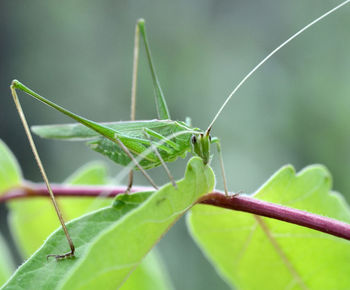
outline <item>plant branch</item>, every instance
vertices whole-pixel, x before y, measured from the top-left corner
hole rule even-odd
[[[200,203],[249,213],[279,220],[313,229],[319,231],[345,239],[350,240],[350,225],[346,223],[333,219],[308,212],[264,201],[245,195],[226,196],[222,193],[218,192],[212,192],[202,197],[198,202]],[[55,196],[84,197],[113,197],[119,194],[123,194],[126,190],[126,186],[85,186],[59,185],[53,184],[52,187]],[[25,183],[26,184],[22,187],[12,189],[0,196],[0,203],[20,198],[27,198],[49,196],[45,184]],[[150,187],[133,186],[132,192],[147,191],[155,190]]]
[[[51,184],[54,193],[56,197],[64,196],[69,197],[114,197],[120,194],[125,193],[127,187],[123,186],[105,186],[101,185],[97,186],[91,185],[73,185],[55,184]],[[9,190],[9,191],[2,195],[0,195],[0,203],[6,202],[14,199],[18,199],[40,197],[48,197],[48,192],[45,184],[39,183],[32,183],[27,181],[20,187],[13,188]],[[154,191],[154,188],[150,187],[137,186],[133,186],[131,192],[150,191]]]
[[[342,238],[350,240],[350,225],[346,223],[334,219],[304,211],[260,200],[244,195],[231,196],[227,197],[221,193],[213,192],[201,198],[201,203],[220,207],[228,209],[241,211],[251,213],[257,215],[271,218],[295,224],[316,230]]]

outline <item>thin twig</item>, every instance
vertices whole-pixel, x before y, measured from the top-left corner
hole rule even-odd
[[[101,186],[79,185],[52,184],[52,188],[54,193],[56,197],[60,197],[64,196],[69,197],[114,197],[120,194],[124,194],[127,186]],[[23,186],[11,189],[7,192],[0,196],[0,203],[6,202],[15,199],[31,198],[40,197],[48,197],[48,192],[44,184],[38,183],[32,183],[26,182]],[[150,191],[154,191],[154,187],[133,186],[131,192]]]

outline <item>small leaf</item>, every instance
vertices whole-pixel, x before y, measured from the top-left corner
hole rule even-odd
[[[339,238],[306,228],[272,219],[260,217],[245,213],[204,205],[195,205],[188,219],[188,224],[193,237],[226,281],[239,289],[348,289],[350,284],[350,242]],[[297,175],[291,166],[286,166],[277,172],[254,196],[256,198],[323,215],[350,223],[350,211],[343,198],[338,193],[330,192],[331,184],[331,178],[328,171],[323,166],[309,166]]]
[[[20,167],[15,157],[5,143],[0,139],[0,194],[2,194],[8,190],[12,188],[20,185],[22,180],[22,175]]]
[[[78,198],[74,197],[70,197],[60,198],[60,204],[67,219],[71,220],[94,210],[107,206],[111,204],[112,200],[103,196],[95,198],[93,197]],[[107,171],[104,163],[100,162],[90,162],[84,166],[79,169],[69,177],[64,183],[68,185],[104,185],[108,184]]]
[[[155,193],[140,193],[129,195],[122,195],[117,198],[114,206],[88,214],[71,222],[67,226],[69,231],[76,246],[76,258],[59,261],[52,260],[47,263],[45,255],[55,253],[62,253],[67,250],[67,243],[61,229],[52,234],[46,242],[26,263],[21,266],[6,285],[5,289],[21,288],[30,289],[115,289],[121,286],[124,281],[175,221],[195,203],[202,194],[212,191],[214,184],[214,176],[210,167],[204,165],[200,158],[194,157],[189,161],[186,171],[185,178],[177,183],[178,189],[168,184]]]
[[[107,172],[105,165],[101,162],[90,162],[77,170],[66,179],[64,183],[71,185],[101,185],[106,184],[108,183]]]

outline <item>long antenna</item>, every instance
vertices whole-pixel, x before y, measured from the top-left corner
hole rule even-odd
[[[225,101],[213,119],[209,126],[207,130],[210,130],[216,120],[232,97],[238,90],[254,73],[256,71],[269,59],[278,51],[306,30],[332,13],[339,9],[343,6],[350,2],[350,0],[346,0],[340,4],[319,17],[304,27],[289,38],[272,51],[249,72],[238,84],[226,99]]]

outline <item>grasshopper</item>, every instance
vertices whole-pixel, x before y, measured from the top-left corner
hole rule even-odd
[[[129,176],[129,181],[126,192],[130,191],[133,181],[133,169],[140,170],[154,188],[159,189],[145,170],[159,166],[163,166],[175,188],[176,184],[165,163],[174,161],[179,157],[184,158],[188,152],[198,156],[202,159],[204,164],[208,164],[211,158],[210,149],[212,144],[216,144],[219,156],[225,193],[228,196],[224,166],[219,138],[210,136],[212,127],[226,105],[232,97],[251,75],[279,50],[310,27],[349,2],[348,0],[330,10],[307,25],[289,38],[270,53],[243,78],[229,95],[205,131],[192,127],[189,121],[172,121],[169,112],[154,66],[146,33],[145,24],[143,19],[138,20],[135,31],[134,57],[131,96],[131,121],[122,122],[98,123],[80,116],[58,105],[35,92],[17,80],[13,80],[11,86],[11,92],[28,139],[40,171],[44,180],[71,250],[63,254],[51,254],[47,256],[59,259],[73,257],[75,249],[56,201],[34,142],[18,98],[16,90],[18,89],[73,119],[79,124],[55,125],[49,125],[32,127],[32,131],[41,137],[59,139],[93,139],[87,143],[90,148],[106,156],[115,162],[124,166],[132,164]],[[153,82],[158,119],[142,121],[135,121],[135,107],[139,46],[140,34],[143,41]]]

